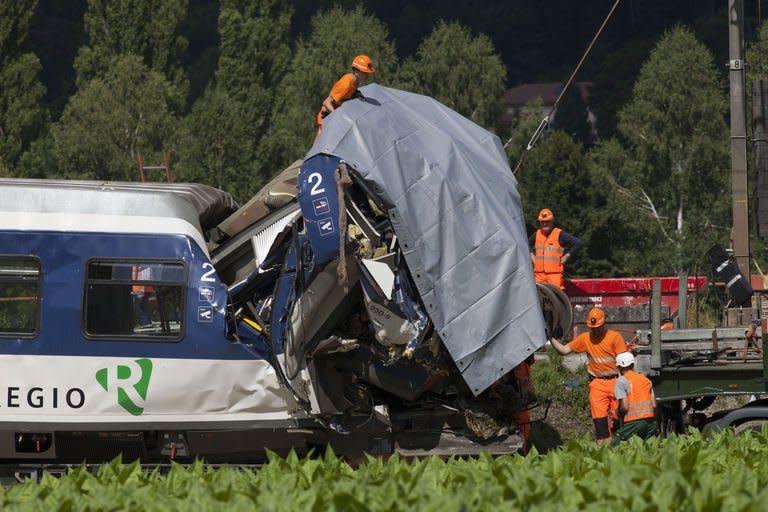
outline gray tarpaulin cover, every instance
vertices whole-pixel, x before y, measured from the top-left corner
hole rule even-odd
[[[526,233],[517,185],[498,137],[431,98],[373,84],[360,88],[366,99],[347,101],[324,121],[323,133],[305,158],[324,153],[343,159],[379,194],[385,203],[401,247],[424,304],[449,352],[474,394],[479,394],[545,343],[545,328],[533,277]]]

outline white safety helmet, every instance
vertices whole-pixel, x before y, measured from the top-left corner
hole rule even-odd
[[[616,355],[616,364],[618,367],[625,368],[629,367],[635,364],[635,359],[634,355],[630,352],[624,352]]]

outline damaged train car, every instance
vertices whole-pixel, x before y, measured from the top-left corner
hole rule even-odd
[[[0,361],[7,389],[0,392],[0,459],[105,460],[118,453],[148,461],[200,457],[213,461],[241,462],[261,459],[265,449],[304,451],[330,443],[338,453],[469,454],[485,451],[504,453],[519,450],[535,396],[519,369],[546,340],[544,319],[533,279],[519,195],[498,138],[430,98],[372,84],[363,88],[364,100],[348,102],[325,119],[323,134],[302,161],[295,162],[239,210],[227,194],[202,185],[184,185],[0,180],[4,199],[0,208]]]

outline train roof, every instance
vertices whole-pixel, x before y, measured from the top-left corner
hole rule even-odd
[[[40,229],[58,231],[88,231],[187,234],[194,237],[205,250],[205,233],[236,210],[238,205],[229,194],[206,185],[182,183],[176,184],[61,180],[21,179],[4,178],[0,180],[0,229]]]

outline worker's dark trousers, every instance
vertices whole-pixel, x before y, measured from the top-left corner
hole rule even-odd
[[[657,424],[655,418],[646,418],[624,423],[622,427],[617,431],[615,432],[610,446],[616,446],[621,442],[629,439],[634,436],[640,437],[641,439],[646,440],[656,435],[657,433]]]

